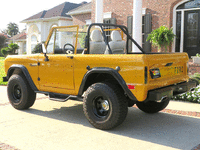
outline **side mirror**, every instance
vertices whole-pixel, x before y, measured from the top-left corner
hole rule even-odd
[[[44,43],[42,43],[42,52],[43,52],[45,57],[45,61],[49,61],[47,54],[47,51],[44,45]]]

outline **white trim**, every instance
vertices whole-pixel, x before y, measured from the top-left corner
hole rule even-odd
[[[200,10],[200,8],[192,8],[190,9],[182,9],[176,10],[176,12],[179,11],[185,11],[196,10]]]
[[[89,20],[85,20],[86,24],[86,25],[90,25],[92,23],[91,19],[87,19]]]
[[[112,12],[107,12],[103,14],[103,19],[108,19],[112,18]]]
[[[88,9],[88,10],[74,11],[74,12],[65,13],[68,15],[75,15],[82,14],[91,13],[92,11],[92,9]]]
[[[34,22],[47,21],[57,20],[61,19],[70,20],[74,20],[70,17],[62,17],[58,16],[56,17],[46,18],[42,18],[29,20],[25,20],[20,22],[21,23],[27,23]]]
[[[181,14],[181,32],[180,39],[181,37],[180,44],[180,52],[183,52],[184,44],[184,19],[185,11],[182,11]]]

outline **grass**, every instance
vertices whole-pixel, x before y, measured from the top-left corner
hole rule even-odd
[[[6,74],[4,68],[4,62],[5,58],[4,57],[0,57],[0,85],[7,85],[7,82],[3,82],[3,78],[1,78],[6,76]]]

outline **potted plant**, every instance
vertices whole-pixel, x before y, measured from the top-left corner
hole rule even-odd
[[[172,28],[170,29],[164,26],[162,26],[154,30],[148,35],[147,40],[147,41],[151,40],[150,41],[153,45],[158,47],[159,50],[157,51],[160,52],[167,51],[167,47],[170,46],[171,43],[173,42],[175,35],[172,30]]]
[[[197,53],[196,56],[192,56],[193,59],[193,63],[200,64],[200,54]]]

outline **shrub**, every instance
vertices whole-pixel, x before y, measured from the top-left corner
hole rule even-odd
[[[19,46],[17,44],[13,43],[12,43],[8,45],[9,48],[12,53],[14,54],[17,49],[19,49]]]
[[[5,58],[9,52],[9,48],[7,47],[4,48],[3,49],[2,47],[1,52],[4,56]]]
[[[196,87],[194,91],[190,92],[182,93],[184,94],[177,95],[171,98],[174,100],[188,101],[189,102],[200,103],[200,91],[199,93],[200,87]],[[196,82],[198,86],[200,82],[200,74],[198,73],[196,73],[190,77],[190,80],[192,80]]]
[[[42,44],[40,43],[36,45],[33,49],[32,53],[41,53],[42,51]]]

